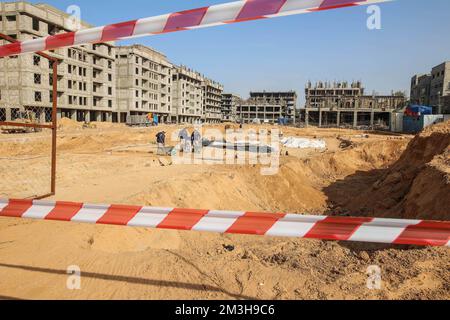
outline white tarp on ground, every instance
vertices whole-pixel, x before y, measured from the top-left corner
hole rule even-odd
[[[286,137],[281,140],[282,145],[287,148],[308,149],[326,149],[327,145],[325,141],[320,139],[310,139],[306,138],[290,137]]]

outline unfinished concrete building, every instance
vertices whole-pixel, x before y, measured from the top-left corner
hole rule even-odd
[[[100,43],[53,50],[49,53],[60,60],[58,67],[58,117],[66,117],[80,121],[118,121],[118,115],[116,111],[115,49],[112,43]],[[49,121],[51,116],[52,95],[51,97],[52,75],[51,64],[45,59],[33,54],[24,55],[0,59],[0,121],[7,120],[15,120],[18,116],[19,112],[29,110],[35,113],[37,118]],[[0,32],[20,41],[71,31],[73,25],[72,21],[67,14],[51,6],[43,4],[34,4],[19,2],[0,2]],[[91,27],[88,23],[82,22],[80,27]],[[5,40],[0,44],[7,44]]]
[[[201,74],[184,66],[175,66],[172,72],[172,96],[173,106],[171,114],[171,121],[174,123],[187,123],[191,124],[196,123],[201,123],[203,108],[203,83],[204,79]]]
[[[413,76],[411,80],[411,103],[429,106],[433,107],[435,113],[440,114],[450,114],[450,105],[448,102],[450,94],[450,60],[434,67],[433,66],[431,73]]]
[[[286,108],[286,102],[282,100],[278,103],[270,102],[263,98],[251,98],[245,101],[241,101],[237,104],[236,113],[236,117],[239,123],[269,123],[271,124],[278,123],[278,120],[283,117],[283,113]]]
[[[237,112],[237,106],[242,99],[238,96],[233,94],[225,93],[226,94],[222,94],[222,100],[221,107],[222,117],[224,122],[234,122],[238,121]]]
[[[260,99],[264,100],[267,104],[278,105],[284,106],[281,112],[281,118],[285,118],[292,123],[295,123],[296,118],[297,104],[297,99],[298,97],[296,91],[287,91],[275,92],[262,91],[258,92],[250,92],[250,99]]]
[[[210,79],[205,78],[202,85],[203,89],[203,115],[202,119],[203,123],[212,124],[222,123],[221,102],[223,90],[223,85]]]
[[[355,127],[364,126],[374,128],[388,128],[390,123],[391,114],[396,110],[403,108],[406,103],[406,99],[404,95],[364,95],[364,89],[361,82],[337,82],[333,83],[323,82],[319,82],[314,85],[308,83],[305,90],[306,98],[306,105],[304,111],[305,125],[316,125],[320,127]]]
[[[431,75],[427,74],[421,74],[417,75],[414,75],[411,80],[410,102],[413,104],[429,106],[430,104],[431,81],[432,79]]]
[[[118,108],[121,122],[135,123],[140,121],[136,120],[130,121],[136,117],[144,119],[149,116],[154,119],[159,123],[165,123],[169,121],[172,105],[171,89],[172,83],[172,70],[173,66],[168,60],[166,56],[154,50],[142,45],[134,45],[117,47],[116,63],[117,67],[117,94]]]
[[[432,68],[431,77],[430,103],[436,109],[438,114],[446,113],[450,111],[450,105],[444,105],[444,97],[450,95],[450,60]]]

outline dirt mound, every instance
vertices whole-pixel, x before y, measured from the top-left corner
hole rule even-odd
[[[450,208],[450,154],[450,121],[433,126],[427,129],[412,140],[398,161],[388,169],[378,173],[378,179],[358,197],[347,204],[347,208],[352,211],[361,214],[403,218],[450,220],[450,214],[448,208]]]
[[[60,118],[62,119],[58,120],[58,130],[62,131],[75,130],[81,130],[83,126],[83,124],[76,121],[72,120],[68,118]]]

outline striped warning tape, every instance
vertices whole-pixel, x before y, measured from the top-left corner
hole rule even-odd
[[[152,17],[129,21],[105,26],[64,33],[0,46],[0,57],[40,51],[51,50],[64,47],[93,43],[113,41],[135,37],[147,36],[191,29],[207,27],[245,21],[277,17],[361,5],[384,2],[392,0],[244,0],[217,5]]]
[[[307,238],[314,239],[399,244],[429,246],[450,246],[450,222],[369,218],[306,216],[293,214],[245,212],[163,208],[122,205],[97,205],[69,202],[53,202],[26,200],[0,200],[0,217],[11,217],[100,224],[167,229],[201,231],[234,234],[240,234]]]

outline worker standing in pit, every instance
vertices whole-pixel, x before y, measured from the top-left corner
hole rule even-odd
[[[201,152],[202,142],[202,137],[200,133],[197,129],[195,129],[192,134],[191,137],[191,141],[193,150],[195,153],[199,153]]]
[[[180,142],[180,151],[187,153],[191,152],[190,141],[189,136],[190,136],[188,131],[187,128],[185,128],[181,130],[178,136],[179,136]]]
[[[160,132],[156,135],[157,143],[158,146],[157,155],[166,155],[165,148],[165,136],[166,132],[165,131],[161,131],[163,132]]]

